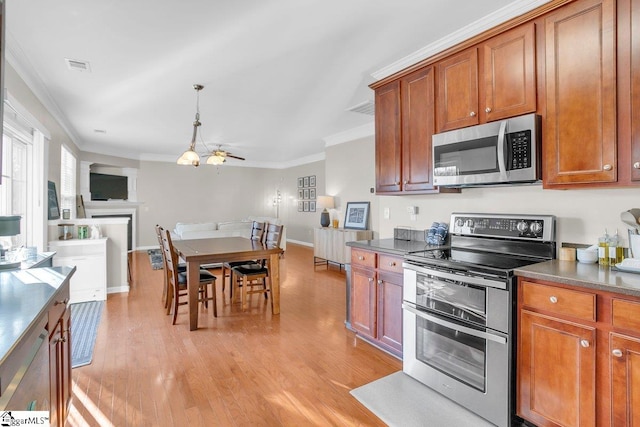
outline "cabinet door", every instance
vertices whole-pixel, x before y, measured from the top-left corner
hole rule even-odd
[[[59,391],[63,378],[63,374],[61,371],[61,365],[62,357],[60,344],[63,337],[63,324],[59,321],[54,324],[49,326],[49,353],[50,409],[50,417],[49,422],[52,427],[62,427],[65,420],[62,409],[63,403]]]
[[[106,300],[106,271],[104,255],[99,256],[91,255],[76,257],[55,257],[53,263],[55,266],[76,265],[76,271],[70,281],[70,303],[75,303],[96,300]]]
[[[631,168],[631,179],[635,181],[640,180],[640,0],[630,0],[630,33],[629,37],[631,38],[630,44],[631,54],[630,62],[631,84],[631,115],[630,119],[631,127],[631,144],[630,157],[627,161],[631,163],[624,166]]]
[[[376,192],[398,192],[401,188],[401,153],[400,82],[395,81],[375,90],[375,139],[376,161]]]
[[[492,121],[536,111],[535,45],[535,27],[532,22],[494,37],[482,45],[483,64],[482,69],[484,85],[480,98],[484,104],[480,109],[480,114],[484,121]]]
[[[60,363],[61,383],[59,388],[62,414],[62,419],[66,421],[68,414],[68,410],[71,398],[72,392],[71,345],[71,327],[70,310],[66,310],[60,320],[60,322],[62,329],[62,340],[59,344]]]
[[[351,321],[352,327],[360,333],[368,336],[372,338],[376,338],[376,319],[377,315],[376,310],[376,290],[375,272],[371,270],[367,270],[356,268],[352,268],[351,311]]]
[[[567,426],[595,426],[595,396],[596,332],[593,328],[522,310],[521,320],[517,370],[518,374],[518,415],[540,426],[562,425]]]
[[[615,182],[617,178],[616,151],[616,102],[615,10],[613,0],[578,0],[551,13],[545,20],[546,80],[546,115],[543,146],[544,184],[548,186],[556,184]]]
[[[439,132],[478,124],[478,69],[477,48],[473,48],[437,63],[437,75],[438,87],[436,109],[437,107],[437,126]]]
[[[432,136],[435,132],[435,116],[434,71],[432,67],[427,67],[402,78],[401,83],[402,107],[402,191],[412,191],[429,190],[434,188],[432,181]]]
[[[611,369],[612,405],[612,426],[640,426],[640,339],[633,338],[611,333],[610,338],[609,356]]]
[[[402,351],[402,323],[403,276],[396,274],[380,273],[378,281],[378,305],[377,309],[378,313],[378,339],[383,343],[398,351],[400,355]]]

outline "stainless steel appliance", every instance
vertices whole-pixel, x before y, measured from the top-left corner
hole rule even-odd
[[[521,116],[433,135],[432,139],[434,184],[440,186],[468,186],[493,184],[526,183],[536,182],[541,178],[539,153],[540,141],[540,117],[534,114]]]
[[[498,426],[508,426],[513,412],[515,395],[515,378],[514,374],[516,282],[513,272],[518,267],[555,258],[555,217],[547,215],[514,215],[453,213],[450,224],[450,243],[448,247],[411,253],[405,256],[404,269],[403,310],[403,371],[413,377]]]

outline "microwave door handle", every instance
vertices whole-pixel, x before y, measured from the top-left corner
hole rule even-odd
[[[506,133],[507,121],[505,120],[501,122],[498,135],[498,153],[497,151],[498,159],[498,164],[499,170],[501,175],[506,178],[507,170],[505,164],[506,137]]]

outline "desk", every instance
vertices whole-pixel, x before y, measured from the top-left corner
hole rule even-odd
[[[177,240],[172,243],[181,258],[187,262],[187,278],[189,321],[190,330],[197,330],[198,312],[198,289],[200,265],[203,264],[253,260],[258,259],[269,259],[269,274],[271,282],[271,302],[273,314],[280,314],[279,301],[280,292],[279,285],[279,255],[284,251],[278,247],[268,247],[261,243],[242,237],[224,237],[215,238],[184,240]]]

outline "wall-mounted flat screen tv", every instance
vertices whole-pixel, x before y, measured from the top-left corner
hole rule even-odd
[[[123,176],[95,173],[90,173],[90,186],[91,200],[95,201],[116,200],[128,200],[128,180],[127,176]]]

